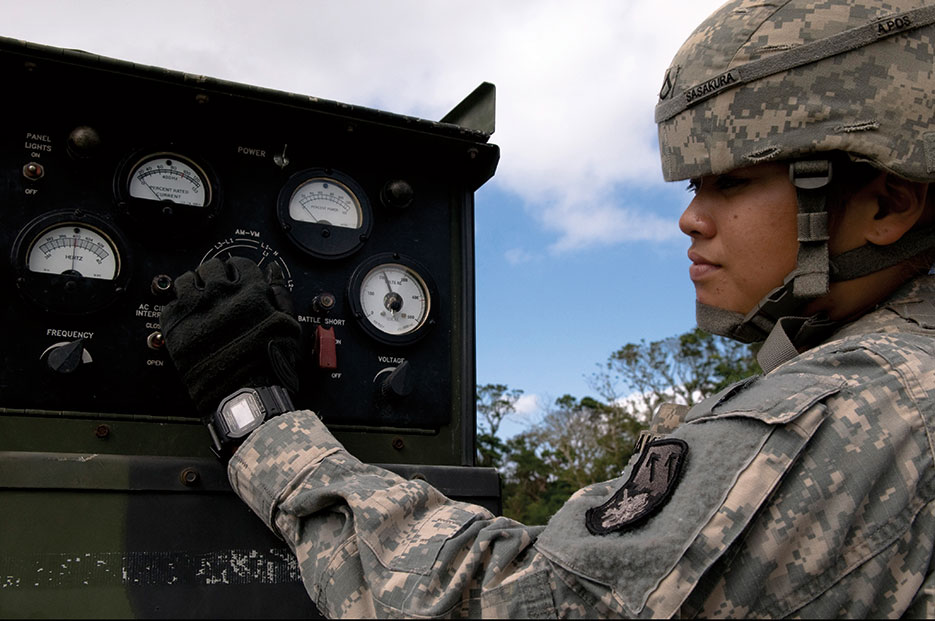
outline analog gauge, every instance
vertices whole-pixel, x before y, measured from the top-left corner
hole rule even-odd
[[[48,274],[63,274],[103,280],[114,280],[118,272],[118,256],[112,242],[99,229],[76,222],[68,222],[54,225],[49,229],[40,233],[33,242],[27,253],[27,268],[30,272]]]
[[[115,192],[118,208],[122,215],[129,216],[132,222],[142,226],[144,231],[151,231],[163,240],[168,236],[188,234],[198,230],[200,226],[215,216],[220,206],[220,190],[211,169],[193,159],[171,151],[148,150],[131,154],[120,167],[115,177]],[[177,225],[171,228],[152,226],[157,223],[164,222],[167,218]]]
[[[351,279],[349,290],[349,299],[351,307],[361,326],[372,336],[382,342],[392,344],[406,344],[421,338],[432,321],[434,286],[426,270],[414,261],[396,254],[381,254],[373,257],[358,267]]]
[[[325,169],[308,169],[293,175],[280,191],[277,206],[277,214],[280,224],[292,242],[304,251],[318,258],[343,258],[359,250],[366,241],[370,233],[372,218],[369,201],[362,187],[353,178],[337,171]]]
[[[107,306],[125,289],[129,275],[126,253],[122,250],[126,246],[116,229],[101,217],[74,211],[59,211],[40,216],[21,230],[14,243],[12,258],[17,275],[17,284],[22,294],[45,310],[65,314],[86,314]]]
[[[312,177],[301,184],[293,193],[289,203],[289,215],[294,221],[318,223],[318,224],[351,229],[359,229],[363,222],[360,200],[347,186],[332,178],[326,177]]]
[[[205,207],[210,203],[211,187],[203,170],[191,161],[172,153],[164,152],[149,155],[138,161],[130,170],[127,190],[130,197],[150,201],[166,201],[180,205],[199,207]]]

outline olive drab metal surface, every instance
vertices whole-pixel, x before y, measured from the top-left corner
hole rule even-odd
[[[302,386],[294,402],[315,411],[353,454],[412,478],[424,478],[448,495],[497,508],[500,480],[491,469],[474,468],[474,332],[473,193],[496,172],[499,149],[488,142],[494,126],[494,87],[483,84],[440,123],[7,39],[0,39],[5,121],[0,126],[0,604],[1,617],[291,617],[315,615],[291,553],[236,497],[164,347],[159,322],[160,308],[170,297],[173,278],[211,258],[228,254],[279,264],[291,288],[303,334]]]

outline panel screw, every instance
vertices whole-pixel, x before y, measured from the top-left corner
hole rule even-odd
[[[405,446],[404,442],[402,438],[397,437],[393,439],[392,443],[392,447],[397,450],[402,450]]]
[[[196,470],[190,467],[188,467],[181,471],[179,478],[181,483],[187,487],[191,487],[195,485],[199,482],[200,476]]]
[[[104,424],[99,424],[95,430],[95,434],[98,438],[102,439],[106,439],[110,434],[110,429],[108,425]]]

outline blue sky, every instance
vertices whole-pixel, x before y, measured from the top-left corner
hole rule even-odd
[[[49,45],[81,49],[106,56],[437,120],[484,80],[497,85],[497,129],[492,139],[502,150],[497,175],[476,194],[477,382],[502,383],[526,392],[523,408],[529,421],[546,404],[566,393],[580,397],[592,392],[586,378],[615,350],[630,341],[661,339],[694,327],[694,296],[688,276],[687,239],[677,230],[677,220],[688,199],[683,185],[661,182],[652,112],[666,66],[691,29],[721,4],[720,0],[568,0],[332,0],[207,0],[117,1],[47,0],[40,4],[0,0],[0,35]],[[509,433],[522,427],[522,418],[504,428]]]

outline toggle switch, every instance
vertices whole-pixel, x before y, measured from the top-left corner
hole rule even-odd
[[[315,353],[317,366],[322,369],[337,369],[336,340],[333,327],[326,328],[320,325],[316,327],[315,336]]]

